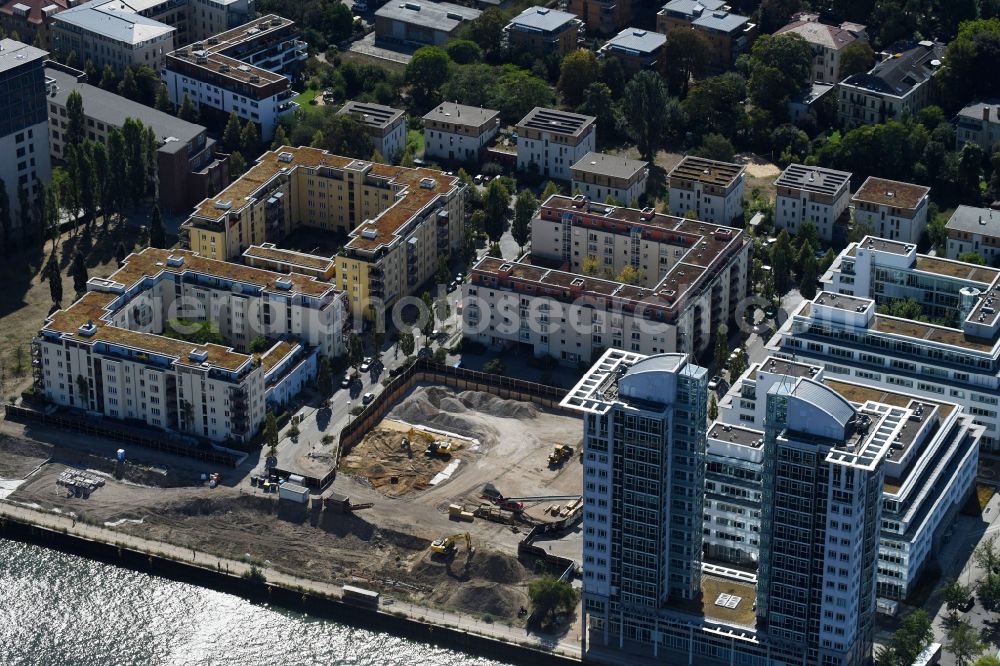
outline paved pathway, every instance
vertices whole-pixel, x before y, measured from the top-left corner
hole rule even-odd
[[[251,567],[248,563],[227,559],[162,542],[151,540],[80,522],[69,516],[42,511],[6,502],[0,502],[0,518],[9,517],[95,541],[115,544],[140,552],[154,553],[172,560],[227,572],[237,576],[247,573]],[[482,621],[479,617],[442,611],[383,597],[382,611],[402,614],[412,618],[511,643],[527,644],[574,659],[580,659],[580,646],[578,633],[575,629],[559,641],[553,637],[530,634],[521,628]],[[267,567],[264,572],[268,581],[282,587],[303,589],[316,595],[340,599],[341,594],[340,586],[288,575]]]

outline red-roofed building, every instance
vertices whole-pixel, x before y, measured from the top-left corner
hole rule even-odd
[[[836,84],[840,82],[840,54],[845,47],[856,41],[867,41],[866,26],[859,24],[847,22],[836,25],[822,22],[819,15],[814,13],[800,13],[792,22],[778,30],[776,34],[797,34],[807,41],[814,52],[813,73],[813,81]]]

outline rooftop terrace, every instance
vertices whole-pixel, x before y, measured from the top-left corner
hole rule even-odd
[[[797,164],[789,164],[774,183],[778,187],[786,187],[809,191],[831,196],[837,193],[844,185],[849,183],[852,173],[813,166],[808,166]]]
[[[726,187],[731,185],[745,172],[745,166],[693,156],[686,156],[668,175],[669,179],[677,178]]]
[[[915,210],[918,206],[928,195],[930,188],[910,183],[879,178],[870,175],[853,197],[851,201],[872,203],[907,210]]]
[[[594,117],[575,113],[540,107],[534,107],[517,125],[518,129],[531,129],[539,131],[576,137],[580,136],[589,128],[593,127],[596,121]]]

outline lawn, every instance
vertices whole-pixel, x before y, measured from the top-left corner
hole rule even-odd
[[[407,134],[406,146],[410,148],[413,155],[416,156],[423,156],[425,145],[423,132],[418,130],[409,130]]]
[[[292,99],[299,105],[301,110],[306,113],[316,113],[320,110],[320,105],[314,105],[310,103],[314,98],[321,95],[322,90],[318,90],[307,89]]]
[[[982,484],[977,484],[976,488],[977,498],[979,505],[980,511],[983,511],[991,498],[995,492],[995,488],[993,486]]]

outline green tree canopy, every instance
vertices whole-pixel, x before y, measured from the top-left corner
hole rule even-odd
[[[551,616],[559,612],[571,612],[575,607],[577,599],[577,593],[569,583],[560,581],[552,576],[547,576],[529,583],[528,593],[532,604],[534,616],[544,623]]]
[[[229,115],[223,134],[223,142],[225,149],[231,152],[240,150],[242,135],[242,123],[236,111],[232,110]]]
[[[691,79],[702,77],[710,61],[712,50],[712,46],[702,32],[692,29],[676,29],[669,32],[666,47],[666,79],[670,93],[681,98],[686,97]]]
[[[755,105],[770,112],[774,118],[783,118],[787,116],[787,105],[789,100],[806,89],[812,78],[813,51],[804,38],[795,33],[784,33],[777,35],[763,35],[754,42],[748,61],[750,96]]]
[[[996,67],[1000,59],[1000,19],[992,18],[969,21],[961,25],[955,39],[948,44],[943,60],[941,79],[947,94],[942,98],[950,102],[953,108],[959,107],[971,100],[1000,96],[1000,67]]]
[[[485,216],[485,231],[491,242],[498,242],[503,234],[510,212],[510,194],[499,178],[495,178],[490,182],[486,193],[484,210]]]
[[[588,49],[576,49],[565,56],[562,60],[557,88],[561,94],[564,104],[571,107],[576,107],[582,102],[584,92],[589,85],[599,80],[600,72],[600,66],[594,52]]]
[[[452,65],[451,61],[444,49],[434,46],[425,46],[417,50],[413,55],[406,69],[406,80],[412,87],[415,100],[421,108],[427,108],[435,103],[442,85],[448,80],[449,70]]]
[[[522,252],[530,239],[531,226],[531,222],[538,208],[538,201],[530,189],[525,188],[519,192],[514,205],[514,217],[511,229],[512,236]]]
[[[156,248],[166,248],[166,233],[160,210],[159,205],[155,204],[151,213],[150,232],[149,242],[151,247]]]
[[[648,161],[653,161],[656,152],[660,146],[667,120],[668,94],[663,80],[657,73],[647,70],[636,75],[625,87],[623,102],[623,115],[632,137],[635,141],[641,156]]]
[[[863,73],[868,71],[875,65],[875,55],[874,51],[868,43],[860,40],[856,40],[842,49],[840,57],[840,70],[839,75],[841,80],[857,73]]]
[[[445,50],[450,59],[455,63],[459,65],[465,65],[480,62],[483,57],[483,51],[475,42],[465,39],[452,39],[445,46]]]

